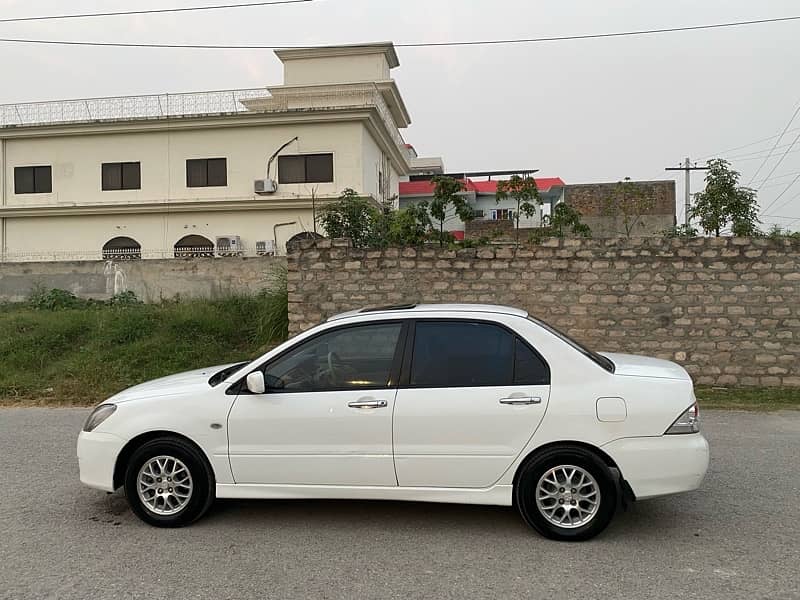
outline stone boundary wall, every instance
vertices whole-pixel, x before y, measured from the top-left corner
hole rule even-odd
[[[107,299],[114,294],[116,280],[119,286],[121,276],[124,287],[145,302],[156,302],[177,296],[197,298],[213,298],[233,294],[256,293],[268,285],[274,267],[287,264],[285,257],[258,257],[248,258],[226,257],[152,260],[113,261],[110,266],[106,261],[41,262],[0,263],[0,301],[17,302],[25,300],[36,287],[67,289],[82,298]],[[118,277],[115,272],[115,266],[123,275]]]
[[[290,334],[298,333],[339,312],[362,307],[413,302],[473,302],[506,304],[523,308],[598,350],[644,354],[673,360],[685,366],[698,384],[730,386],[800,386],[800,246],[787,240],[731,238],[664,239],[658,238],[608,239],[553,239],[536,246],[449,250],[436,247],[371,250],[353,249],[348,240],[304,242],[288,258]]]

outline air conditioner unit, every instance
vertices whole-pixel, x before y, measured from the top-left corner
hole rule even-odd
[[[243,256],[243,251],[240,236],[229,235],[231,236],[221,236],[216,238],[216,247],[218,256]]]
[[[278,184],[275,180],[266,178],[268,179],[258,179],[254,181],[254,192],[257,194],[272,194],[276,192],[278,188]]]
[[[256,254],[259,256],[275,256],[275,244],[274,240],[267,240],[265,241],[256,241]]]

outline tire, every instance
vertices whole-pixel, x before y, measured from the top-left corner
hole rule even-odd
[[[159,527],[180,527],[188,525],[200,518],[210,507],[215,498],[215,482],[210,466],[197,448],[183,440],[171,437],[165,437],[146,442],[133,452],[126,469],[124,483],[124,491],[132,511],[146,523]]]
[[[578,446],[562,446],[546,450],[524,464],[518,476],[514,491],[514,502],[524,520],[539,533],[548,538],[561,541],[580,541],[587,540],[599,534],[607,527],[614,515],[617,505],[617,486],[613,475],[608,467],[598,456]]]

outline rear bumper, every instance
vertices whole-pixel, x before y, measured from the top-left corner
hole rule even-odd
[[[82,431],[78,437],[77,450],[81,482],[87,486],[109,492],[114,491],[114,484],[113,479],[116,460],[125,443],[123,439],[112,434],[95,432],[86,432]]]
[[[616,463],[624,479],[630,486],[637,500],[694,490],[699,487],[707,471],[709,462],[709,447],[705,438],[700,433],[683,435],[666,435],[658,437],[624,438],[606,444],[602,448]]]

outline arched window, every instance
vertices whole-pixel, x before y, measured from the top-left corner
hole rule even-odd
[[[174,246],[174,255],[176,258],[197,257],[214,257],[214,243],[203,236],[197,235],[189,235],[180,239]]]
[[[141,259],[141,247],[139,243],[133,239],[128,237],[117,237],[106,242],[102,249],[102,255],[104,260],[130,260]]]
[[[301,241],[306,240],[315,240],[324,239],[324,237],[317,233],[308,231],[304,231],[297,234],[291,237],[286,243],[286,247],[287,251],[293,250]]]

